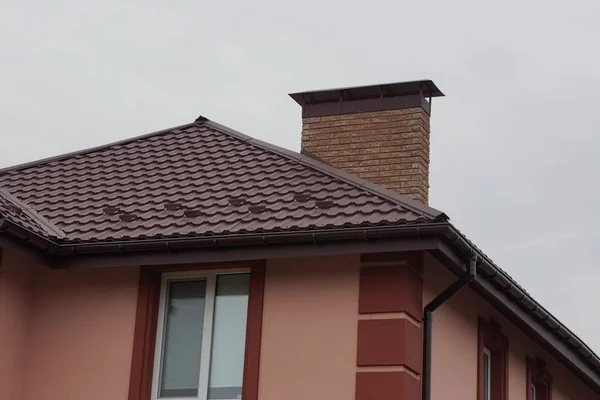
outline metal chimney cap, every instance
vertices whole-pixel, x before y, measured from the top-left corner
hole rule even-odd
[[[312,104],[335,102],[339,101],[341,96],[345,99],[350,100],[372,99],[381,97],[383,92],[383,97],[397,97],[418,94],[422,92],[424,97],[440,97],[444,95],[431,80],[418,80],[415,81],[378,84],[374,85],[340,88],[321,90],[301,92],[289,94],[289,96],[302,106],[307,103]]]

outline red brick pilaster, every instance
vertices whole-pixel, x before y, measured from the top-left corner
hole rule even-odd
[[[360,276],[359,293],[356,390],[355,399],[360,400],[376,399],[381,400],[418,400],[420,396],[420,380],[422,364],[422,335],[421,331],[422,297],[423,292],[421,275],[423,258],[421,253],[398,253],[390,257],[363,256]]]

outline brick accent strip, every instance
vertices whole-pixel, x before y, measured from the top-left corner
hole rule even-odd
[[[242,398],[246,400],[258,400],[258,390],[261,344],[264,292],[266,267],[265,263],[257,263],[251,267],[248,307],[244,364],[242,394]]]
[[[359,313],[376,313],[405,312],[417,321],[421,321],[422,309],[422,278],[407,262],[395,265],[375,266],[361,268],[359,290]]]
[[[422,336],[421,329],[405,319],[374,319],[370,320],[358,320],[357,366],[403,366],[412,370],[417,374],[421,373],[422,356],[421,358]]]
[[[488,321],[480,317],[478,321],[478,366],[477,395],[477,400],[484,400],[483,383],[483,349],[485,347],[491,351],[491,366],[490,376],[491,382],[490,387],[492,400],[508,400],[508,365],[509,343],[508,339],[502,332],[500,324],[493,320]]]
[[[415,400],[419,399],[420,391],[420,381],[404,371],[387,371],[385,372],[357,372],[356,377],[356,383],[355,400],[404,400],[406,399]]]
[[[357,349],[357,369],[355,395],[355,400],[420,400],[420,377],[422,369],[422,332],[419,325],[422,313],[423,282],[419,271],[423,271],[424,254],[420,252],[393,253],[361,255],[361,266],[359,284],[359,291]]]
[[[151,398],[151,390],[154,354],[154,342],[156,335],[160,288],[160,271],[154,268],[148,268],[141,267],[139,279],[137,304],[133,346],[132,363],[130,373],[130,385],[129,389],[128,400],[145,400]]]

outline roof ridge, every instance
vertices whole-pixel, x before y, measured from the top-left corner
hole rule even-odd
[[[208,126],[242,141],[250,143],[255,146],[274,153],[297,162],[303,165],[362,189],[408,209],[414,212],[425,214],[434,219],[448,219],[447,215],[441,211],[406,197],[393,191],[343,171],[313,157],[298,153],[264,141],[256,139],[233,129],[210,120],[206,120],[198,123]]]
[[[113,146],[125,144],[158,135],[171,132],[173,130],[186,128],[194,125],[197,123],[194,122],[176,126],[128,138],[106,144],[75,151],[58,155],[40,159],[7,167],[0,168],[0,175],[7,173],[45,164],[55,161],[63,160],[67,158],[103,150]],[[197,121],[202,121],[199,117]]]
[[[61,239],[67,236],[61,229],[41,215],[25,202],[19,199],[11,193],[6,189],[0,186],[0,195],[11,202],[18,207],[27,215],[41,227],[49,236]]]

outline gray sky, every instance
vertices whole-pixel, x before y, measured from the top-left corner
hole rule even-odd
[[[599,219],[594,210],[600,202],[599,170],[600,84],[600,2],[596,0],[558,1],[374,1],[221,1],[91,0],[83,1],[3,0],[0,10],[0,130],[3,142],[0,167],[97,145],[189,122],[202,115],[255,137],[299,151],[301,124],[299,106],[286,95],[290,92],[427,78],[435,81],[448,97],[434,101],[432,120],[431,204],[449,214],[454,223],[537,299],[600,353],[600,321],[595,317],[600,297],[600,270],[594,251],[600,244]]]

